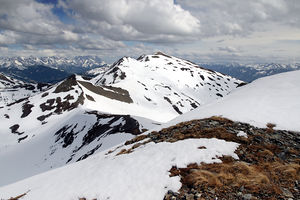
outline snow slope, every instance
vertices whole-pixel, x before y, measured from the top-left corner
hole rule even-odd
[[[300,127],[300,70],[297,71],[287,72],[259,79],[234,91],[230,94],[222,99],[212,103],[203,106],[188,113],[182,115],[163,126],[168,126],[172,124],[176,124],[179,122],[208,117],[213,116],[222,116],[234,120],[248,123],[258,127],[266,127],[267,123],[277,124],[275,128],[299,131]]]
[[[195,162],[199,163],[203,162],[207,163],[222,162],[217,157],[224,155],[232,156],[237,159],[237,155],[234,152],[239,144],[217,139],[191,139],[172,143],[148,143],[147,145],[137,148],[133,153],[116,156],[117,152],[106,155],[106,152],[102,152],[81,162],[76,163],[32,177],[28,179],[0,188],[0,198],[6,199],[30,191],[21,199],[28,200],[51,200],[55,199],[59,200],[76,199],[83,197],[90,199],[96,198],[100,200],[103,199],[117,200],[121,199],[128,200],[137,200],[141,199],[150,200],[161,200],[168,190],[177,191],[181,186],[180,177],[169,177],[169,171],[172,166],[184,167],[191,162]],[[199,146],[203,146],[207,149],[198,149]]]
[[[46,127],[41,127],[33,131],[33,136],[29,138],[25,141],[18,144],[4,145],[0,148],[0,158],[1,162],[0,169],[0,185],[5,185],[42,172],[81,160],[97,152],[104,150],[134,137],[131,133],[134,131],[134,128],[139,128],[138,122],[128,116],[103,115],[94,113],[87,113],[79,109],[64,114],[49,122]],[[130,123],[136,123],[136,125],[130,125]]]

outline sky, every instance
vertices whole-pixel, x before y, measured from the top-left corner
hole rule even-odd
[[[66,56],[89,55],[98,56],[107,62],[111,63],[123,56],[137,57],[143,54],[149,54],[159,51],[172,55],[198,62],[261,63],[269,62],[288,63],[300,62],[300,0],[176,0],[29,0],[0,0],[0,56]]]

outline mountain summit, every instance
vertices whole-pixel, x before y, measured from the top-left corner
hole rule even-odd
[[[129,113],[140,116],[145,116],[157,121],[167,121],[181,114],[224,96],[243,82],[236,79],[214,71],[205,69],[189,61],[181,59],[158,52],[152,55],[144,55],[136,59],[125,57],[114,63],[110,68],[90,81],[97,86],[107,86],[119,88],[128,91],[131,101],[131,105],[113,101],[108,101],[114,106],[106,106],[103,111],[110,112],[117,110],[116,112]],[[97,106],[94,102],[93,108]],[[95,102],[103,101],[100,99]],[[105,103],[109,102],[105,99]]]

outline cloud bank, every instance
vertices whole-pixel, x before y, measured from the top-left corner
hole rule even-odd
[[[266,58],[275,52],[284,52],[285,57],[298,57],[293,51],[300,51],[299,43],[290,43],[290,41],[299,41],[300,21],[300,2],[296,0],[256,0],[250,1],[228,0],[221,1],[217,0],[203,1],[179,0],[154,0],[150,1],[146,0],[60,0],[53,1],[46,0],[1,0],[0,13],[0,51],[1,55],[22,54],[41,54],[49,53],[70,55],[75,54],[95,54],[101,56],[114,54],[116,58],[126,54],[137,55],[144,49],[145,53],[159,49],[173,54],[194,56],[194,60],[204,55],[237,53],[241,56],[255,57],[255,53],[261,48],[260,41],[269,41],[267,48],[268,52],[263,52]],[[289,41],[290,46],[283,42],[281,41]],[[240,41],[237,45],[236,41]]]

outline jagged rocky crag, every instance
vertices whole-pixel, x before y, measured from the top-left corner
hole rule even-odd
[[[127,150],[121,150],[120,154],[132,152],[136,148],[149,142],[173,142],[190,138],[216,138],[239,143],[239,147],[235,152],[240,159],[236,160],[231,157],[225,157],[219,158],[224,162],[211,164],[191,164],[184,168],[178,168],[174,165],[170,170],[170,176],[180,176],[182,185],[179,191],[169,191],[164,200],[175,199],[243,199],[300,199],[300,186],[299,182],[300,176],[300,147],[299,132],[295,132],[282,130],[274,130],[271,123],[268,128],[257,128],[246,123],[236,122],[224,118],[216,117],[209,118],[180,123],[174,126],[155,132],[139,136],[125,143],[126,144],[136,144]],[[198,147],[200,149],[206,147]]]

